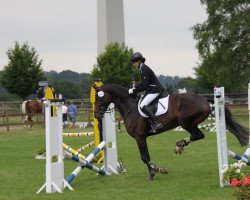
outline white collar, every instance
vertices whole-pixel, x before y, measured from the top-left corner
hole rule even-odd
[[[144,63],[140,63],[139,70],[141,70],[142,66]]]

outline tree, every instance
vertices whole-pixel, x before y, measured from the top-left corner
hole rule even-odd
[[[133,49],[128,49],[125,45],[121,45],[121,46],[117,43],[110,43],[106,48],[104,53],[100,54],[97,59],[97,64],[93,69],[91,73],[92,77],[94,80],[100,78],[103,83],[113,83],[121,85],[127,87],[131,84],[132,78],[139,80],[139,75],[138,71],[132,69],[132,65],[130,61],[130,59],[133,53]]]
[[[208,19],[202,24],[198,24],[191,28],[194,30],[194,37],[197,41],[197,47],[201,60],[201,64],[194,68],[198,81],[201,86],[210,90],[216,85],[225,86],[226,92],[241,92],[246,91],[248,78],[250,77],[250,16],[249,1],[245,0],[201,0],[201,4],[205,5],[208,16]]]
[[[168,83],[167,81],[165,85],[167,85],[165,87],[165,89],[169,94],[173,94],[174,86],[173,85]]]
[[[78,85],[72,82],[68,81],[55,81],[53,84],[53,86],[54,90],[55,88],[56,94],[62,94],[63,98],[68,99],[73,99],[80,98],[81,96],[81,94],[80,89]]]
[[[176,86],[177,89],[182,89],[184,88],[188,90],[191,90],[196,93],[210,93],[214,90],[208,90],[201,87],[199,86],[201,85],[197,84],[197,80],[193,78],[189,77],[185,77],[180,80]]]
[[[47,80],[41,68],[42,60],[38,61],[38,56],[35,49],[29,47],[27,43],[20,45],[16,41],[14,49],[8,49],[7,54],[9,62],[4,68],[0,81],[3,87],[11,93],[17,95],[23,99],[27,98],[30,94],[34,93],[37,88],[38,82],[42,80]]]

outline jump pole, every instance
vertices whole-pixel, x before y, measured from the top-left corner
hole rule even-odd
[[[39,194],[46,187],[46,193],[52,193],[57,192],[62,193],[62,192],[66,186],[71,190],[74,189],[65,181],[64,176],[64,168],[63,153],[63,149],[62,142],[63,144],[62,125],[62,102],[59,98],[59,100],[45,100],[44,103],[45,110],[46,142],[46,181],[44,185],[38,190],[36,194]],[[56,161],[51,161],[56,157]]]
[[[105,146],[105,142],[103,140],[92,152],[87,158],[83,159],[80,157],[78,158],[78,157],[78,155],[76,151],[70,151],[76,156],[74,157],[69,157],[73,160],[77,162],[80,162],[81,163],[70,175],[66,180],[67,183],[73,182],[72,181],[80,172],[84,167],[88,167],[87,168],[95,171],[96,168],[93,168],[93,165],[90,164],[91,160],[92,161],[96,154],[100,152]],[[109,174],[102,170],[100,170],[99,169],[95,172],[97,172],[102,175],[107,175]],[[68,156],[69,156],[69,154],[65,154]],[[79,159],[78,160],[76,159],[74,158],[77,158]],[[83,160],[81,162],[80,159]],[[91,167],[89,167],[90,165]]]
[[[86,158],[85,159],[81,157],[79,153],[75,150],[64,144],[65,149],[71,152],[69,154],[66,150],[65,152],[67,157],[68,157],[75,161],[80,163],[80,164],[70,175],[66,180],[66,182],[71,183],[75,178],[85,167],[98,173],[99,174],[104,175],[119,174],[117,169],[119,165],[117,157],[116,133],[114,118],[115,116],[114,104],[110,104],[108,109],[109,111],[105,113],[104,117],[102,120],[102,130],[99,131],[101,131],[103,136],[103,140],[90,155]],[[102,149],[104,149],[104,164],[102,168],[100,169],[90,164],[90,162],[98,152],[99,153]]]
[[[92,104],[93,116],[94,125],[95,141],[95,145],[98,146],[100,144],[101,140],[99,131],[98,126],[98,121],[94,116],[95,103],[96,99],[95,100],[96,90],[92,87],[91,86],[90,97],[90,103]],[[102,83],[98,81],[96,81],[95,80],[94,85],[98,87],[102,85]]]
[[[218,157],[219,177],[220,187],[223,187],[229,184],[227,182],[223,182],[223,168],[224,166],[228,166],[228,159],[227,140],[226,134],[225,115],[225,110],[224,105],[225,107],[224,94],[224,87],[216,88],[218,87],[214,88],[214,93],[215,113],[216,130],[217,140],[217,145]]]

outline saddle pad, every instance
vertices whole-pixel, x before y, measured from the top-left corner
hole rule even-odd
[[[166,97],[162,98],[158,100],[158,106],[157,110],[155,114],[155,116],[158,116],[163,114],[167,112],[168,108],[169,95]],[[138,103],[138,110],[141,116],[142,115],[144,117],[149,117],[144,113],[142,112],[140,108],[140,104],[142,99],[140,99],[140,101]]]

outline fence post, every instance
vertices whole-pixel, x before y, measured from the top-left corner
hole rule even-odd
[[[9,120],[8,113],[5,114],[6,118],[6,124],[7,130],[9,133]]]
[[[88,108],[87,107],[86,112],[88,117],[86,118],[88,118],[88,122],[87,126],[90,127],[92,127],[90,113],[90,109]],[[92,114],[92,113],[91,112],[91,114]]]

